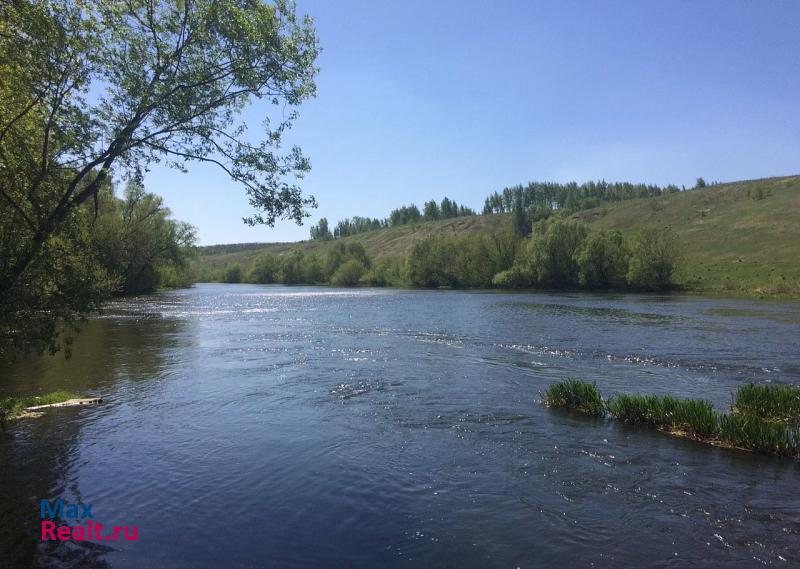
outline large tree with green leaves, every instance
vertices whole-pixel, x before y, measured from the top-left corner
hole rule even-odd
[[[87,293],[82,300],[77,293],[81,283],[91,292],[94,268],[83,265],[72,280],[58,278],[58,272],[43,280],[41,275],[52,271],[54,260],[48,253],[58,245],[79,249],[76,222],[87,206],[98,205],[98,193],[113,175],[126,175],[139,180],[151,164],[161,162],[182,170],[191,162],[205,162],[220,168],[244,188],[255,211],[244,220],[250,224],[273,224],[282,217],[300,222],[314,203],[296,184],[310,165],[297,146],[283,151],[281,139],[296,117],[295,108],[315,92],[317,41],[311,20],[297,17],[293,3],[283,0],[267,3],[261,0],[10,0],[0,4],[0,237],[0,339],[38,341],[36,347],[55,347],[53,318],[94,309],[102,294]],[[265,99],[275,109],[251,132],[241,113],[253,99]],[[29,333],[23,333],[38,318],[50,322]],[[36,302],[38,286],[50,301]]]

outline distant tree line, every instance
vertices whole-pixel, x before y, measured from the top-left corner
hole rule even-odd
[[[531,182],[526,185],[518,185],[505,188],[501,191],[492,193],[485,201],[482,213],[487,214],[512,212],[516,203],[529,212],[544,209],[551,210],[566,209],[571,211],[596,207],[605,202],[614,202],[637,198],[657,197],[683,190],[673,184],[663,187],[650,184],[635,184],[627,182],[618,182],[610,183],[602,180],[587,182],[579,185],[575,181],[564,184],[548,182]]]
[[[624,289],[658,291],[671,290],[681,259],[680,248],[676,237],[669,228],[648,228],[635,235],[626,236],[618,231],[590,231],[588,224],[570,218],[562,211],[549,218],[535,222],[527,236],[521,235],[512,224],[492,234],[430,236],[416,241],[407,256],[377,263],[370,259],[361,243],[338,243],[324,253],[306,252],[299,248],[284,254],[266,254],[259,258],[248,273],[238,266],[227,267],[221,279],[229,283],[245,281],[260,283],[357,285],[466,288],[555,289],[620,290]]]
[[[400,207],[392,210],[387,218],[382,219],[356,216],[339,221],[331,233],[328,220],[324,218],[310,228],[310,236],[312,240],[327,240],[345,237],[365,232],[388,227],[394,227],[422,221],[433,221],[457,217],[477,215],[473,209],[460,204],[445,196],[439,204],[434,200],[426,201],[422,212],[415,204]]]

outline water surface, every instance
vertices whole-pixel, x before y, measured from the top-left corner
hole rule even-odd
[[[0,564],[26,559],[37,539],[39,498],[59,497],[93,503],[95,518],[105,524],[139,524],[139,540],[38,548],[38,565],[52,567],[174,568],[449,567],[743,567],[800,565],[800,467],[796,462],[719,449],[649,431],[544,408],[536,401],[549,382],[570,375],[597,382],[605,396],[622,390],[708,398],[724,410],[736,385],[749,381],[800,382],[800,303],[676,296],[490,293],[198,284],[195,288],[115,302],[77,338],[72,359],[40,358],[0,367],[0,394],[35,394],[62,388],[106,398],[97,408],[56,410],[0,434],[1,550]]]

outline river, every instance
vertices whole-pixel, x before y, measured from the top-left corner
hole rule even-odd
[[[543,407],[537,400],[550,381],[572,376],[596,382],[605,396],[621,391],[702,397],[727,410],[734,388],[746,381],[800,382],[800,303],[668,295],[527,294],[202,284],[194,288],[117,301],[87,323],[73,345],[73,358],[45,357],[0,365],[0,395],[38,394],[62,388],[106,399],[100,407],[51,410],[42,418],[25,420],[0,434],[1,564],[25,563],[36,546],[38,567],[178,568],[577,567],[800,567],[800,466],[797,462],[711,447],[640,428]],[[96,522],[138,525],[137,541],[39,543],[39,500],[59,498],[91,504]]]

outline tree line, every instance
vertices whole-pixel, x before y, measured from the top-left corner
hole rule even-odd
[[[673,288],[675,275],[680,266],[681,257],[678,239],[669,228],[647,228],[634,235],[626,236],[618,231],[591,231],[587,224],[571,219],[562,213],[533,224],[529,235],[520,235],[511,222],[503,229],[490,234],[478,233],[466,235],[430,236],[416,241],[407,256],[376,262],[370,258],[360,243],[338,243],[325,253],[311,253],[299,248],[284,254],[266,254],[258,258],[248,273],[239,266],[228,267],[217,278],[226,282],[244,282],[262,283],[394,286],[429,288],[463,288],[633,290],[664,291]]]
[[[399,207],[391,211],[388,217],[383,219],[356,216],[339,220],[331,233],[327,218],[321,218],[318,223],[310,227],[310,236],[312,240],[327,240],[340,238],[387,227],[394,227],[424,221],[434,221],[466,216],[477,215],[474,210],[455,201],[445,196],[439,203],[432,199],[425,203],[422,211],[414,204]]]

